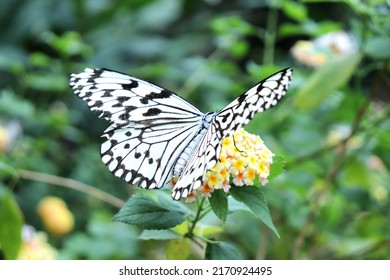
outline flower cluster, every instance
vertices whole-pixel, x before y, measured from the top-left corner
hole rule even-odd
[[[262,186],[268,182],[267,178],[270,172],[270,166],[272,162],[273,153],[267,148],[262,140],[259,136],[251,134],[242,129],[237,131],[230,136],[223,139],[222,143],[222,147],[218,163],[212,168],[206,172],[204,183],[201,187],[189,194],[186,201],[190,202],[194,201],[197,196],[210,197],[214,189],[222,189],[227,193],[231,187],[231,182],[236,186],[250,186],[254,185],[257,177]]]

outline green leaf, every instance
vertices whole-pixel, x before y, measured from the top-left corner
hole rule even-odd
[[[206,249],[205,258],[209,260],[242,260],[243,258],[242,254],[232,245],[228,243],[222,242],[220,242],[216,244],[214,243],[208,243]]]
[[[267,179],[270,180],[271,180],[280,175],[284,172],[285,162],[286,164],[284,157],[282,156],[274,156],[273,158],[273,162],[270,167],[270,173]]]
[[[283,1],[283,3],[282,8],[284,13],[290,18],[299,22],[303,22],[303,21],[307,20],[308,16],[307,17],[308,14],[306,6],[300,3],[292,1]]]
[[[228,213],[228,202],[226,193],[221,189],[217,190],[214,190],[210,198],[208,199],[210,204],[211,208],[215,214],[220,220],[225,221]]]
[[[0,186],[0,246],[3,252],[6,259],[16,259],[22,242],[21,234],[23,222],[22,214],[11,192],[4,187]]]
[[[375,59],[385,59],[390,58],[390,38],[388,37],[375,37],[377,38],[372,38],[369,40],[367,40],[367,42],[364,48],[365,53]]]
[[[182,260],[187,259],[190,253],[190,250],[188,242],[185,238],[176,238],[178,239],[173,239],[168,241],[166,245],[166,256],[168,260]]]
[[[135,194],[129,199],[121,210],[114,216],[113,221],[122,222],[138,226],[144,229],[154,229],[158,230],[171,228],[183,222],[186,217],[186,213],[179,207],[173,203],[169,206],[163,206],[159,203],[148,196],[141,194]]]
[[[249,207],[255,216],[259,219],[266,225],[279,237],[280,237],[278,232],[272,221],[272,219],[269,211],[268,206],[263,193],[259,187],[249,186],[244,186],[240,187],[233,187],[230,189],[230,193],[234,199],[243,203]]]
[[[176,239],[182,236],[171,229],[167,229],[165,230],[142,230],[144,231],[140,234],[139,239],[146,240],[151,240],[149,239],[158,240],[163,240]]]
[[[294,101],[295,107],[305,110],[310,110],[318,106],[331,94],[338,88],[348,82],[359,62],[361,58],[361,54],[354,54],[332,60],[318,68],[314,73],[299,90]]]
[[[227,35],[232,36],[232,34],[240,35],[244,35],[243,36],[252,34],[256,30],[249,23],[236,16],[231,16],[227,17],[225,16],[223,17],[219,17],[214,19],[211,23],[211,27],[214,32],[220,35]]]
[[[187,205],[182,203],[178,201],[173,200],[169,191],[169,193],[161,191],[158,191],[153,193],[153,197],[157,200],[159,205],[166,208],[173,209],[189,214],[193,213],[194,212],[190,209],[189,209]],[[143,190],[147,193],[151,193],[147,190]]]

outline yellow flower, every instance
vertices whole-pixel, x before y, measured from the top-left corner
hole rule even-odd
[[[232,142],[231,138],[227,137],[228,138],[224,138],[222,141],[222,147],[225,148],[230,146],[233,145],[233,140]]]
[[[231,169],[232,175],[236,175],[243,172],[244,171],[246,166],[246,162],[245,158],[241,158],[241,157],[232,161],[232,165]]]
[[[261,177],[265,178],[269,176],[270,169],[269,168],[269,163],[268,163],[261,161],[260,163],[259,161],[258,168],[258,172]]]
[[[219,163],[223,165],[222,166],[229,168],[231,163],[230,158],[225,155],[221,155],[219,159]]]
[[[255,170],[251,169],[247,169],[244,173],[244,181],[245,185],[250,186],[248,185],[252,185],[254,184],[253,182],[256,177],[256,173]]]
[[[212,188],[215,188],[222,184],[222,180],[219,178],[218,173],[217,173],[214,171],[208,171],[206,175],[206,179],[208,183],[208,186]]]

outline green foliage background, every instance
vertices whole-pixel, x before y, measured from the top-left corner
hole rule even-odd
[[[138,191],[111,175],[100,160],[100,136],[107,124],[88,110],[86,104],[74,95],[67,84],[70,73],[82,71],[86,67],[109,68],[128,73],[175,91],[204,111],[218,110],[261,79],[285,67],[294,68],[293,82],[286,99],[274,109],[259,115],[246,126],[246,130],[261,136],[275,154],[283,155],[286,160],[285,172],[263,188],[279,238],[253,216],[244,211],[236,211],[228,215],[222,231],[213,229],[221,224],[212,213],[205,217],[207,228],[213,235],[227,244],[224,248],[193,249],[186,258],[203,258],[213,252],[232,258],[239,257],[231,251],[232,246],[246,259],[390,259],[390,210],[389,206],[390,178],[390,111],[389,107],[390,9],[386,1],[289,1],[150,0],[144,1],[74,0],[64,1],[37,0],[27,1],[3,0],[0,12],[0,125],[7,130],[8,147],[0,155],[0,236],[2,258],[15,258],[19,238],[17,234],[22,223],[33,225],[38,231],[45,231],[35,209],[39,200],[48,195],[62,197],[75,217],[76,225],[72,233],[63,238],[50,237],[49,241],[59,252],[59,259],[160,259],[181,257],[172,241],[172,232],[163,232],[168,241],[153,240],[154,231],[142,232],[138,227],[112,222],[112,218],[118,211],[114,200],[97,198],[88,191],[84,193],[68,188],[82,182],[106,192],[124,201],[133,193]],[[356,37],[358,52],[315,69],[296,63],[289,50],[299,40],[308,40],[337,30],[346,30]],[[64,177],[73,179],[65,189]],[[16,233],[10,238],[5,227]]]

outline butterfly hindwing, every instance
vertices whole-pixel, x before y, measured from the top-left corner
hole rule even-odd
[[[108,140],[101,145],[101,156],[103,161],[111,172],[116,176],[131,184],[139,184],[140,187],[148,189],[157,188],[161,188],[170,176],[172,167],[177,158],[193,136],[196,131],[197,126],[183,126],[171,128],[167,125],[161,125],[159,130],[147,128],[134,128],[130,129],[126,127],[110,130],[104,134]]]

